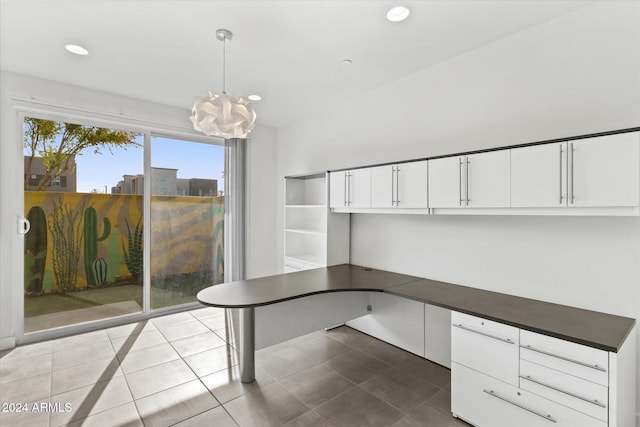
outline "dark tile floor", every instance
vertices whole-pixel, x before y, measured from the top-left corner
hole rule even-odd
[[[420,426],[447,427],[468,425],[450,416],[450,373],[447,369],[344,326],[330,331],[320,331],[260,350],[256,354],[257,382],[247,385],[240,383],[236,349],[227,341],[226,317],[221,309],[205,308],[157,318],[148,321],[20,347],[1,353],[0,364],[0,425],[15,426],[217,426],[343,426],[347,427]]]

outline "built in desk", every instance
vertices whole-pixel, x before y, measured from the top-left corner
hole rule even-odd
[[[334,266],[226,283],[209,287],[197,293],[198,302],[208,306],[240,309],[240,366],[242,383],[255,381],[255,308],[327,293],[346,292],[383,292],[506,324],[530,331],[616,353],[635,326],[635,319],[468,287],[348,264]]]

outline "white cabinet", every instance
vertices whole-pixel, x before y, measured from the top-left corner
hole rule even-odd
[[[419,302],[379,292],[371,292],[370,297],[371,311],[368,322],[369,334],[384,341],[418,355],[424,356],[424,303]]]
[[[567,142],[547,144],[511,149],[511,207],[517,208],[558,207],[567,206]]]
[[[640,206],[640,132],[632,132],[572,141],[568,143],[569,164],[568,169],[569,176],[568,185],[569,207],[613,207]]]
[[[428,176],[429,208],[502,208],[510,206],[510,155],[508,149],[490,152],[430,160]]]
[[[488,375],[514,385],[518,385],[519,330],[511,326],[457,312],[452,312],[451,317],[452,327],[451,331],[452,361],[484,373]]]
[[[285,205],[284,272],[291,272],[349,262],[349,216],[331,215],[327,204],[328,194],[326,173],[305,176],[287,177],[285,181]]]
[[[640,207],[640,132],[632,132],[578,140],[511,149],[511,208],[550,208],[554,207],[587,208]]]
[[[428,207],[427,191],[428,171],[427,166],[427,161],[419,161],[390,165],[371,167],[371,208],[425,209]]]
[[[546,426],[552,423],[558,426],[633,427],[635,407],[635,330],[631,331],[625,343],[617,353],[610,352],[452,311],[452,395],[451,406],[453,414],[474,425],[486,426]]]
[[[464,206],[463,183],[463,169],[464,157],[445,157],[447,158],[436,159],[428,161],[428,195],[430,208],[456,208]]]
[[[368,208],[371,206],[371,168],[364,168],[346,171],[330,172],[330,208],[346,212],[351,209]]]
[[[460,364],[453,362],[452,366],[451,387],[452,387],[451,408],[453,415],[477,426],[504,427],[522,426],[531,427],[547,427],[551,426],[562,427],[606,427],[607,423],[570,408],[546,399],[535,394],[506,383]]]

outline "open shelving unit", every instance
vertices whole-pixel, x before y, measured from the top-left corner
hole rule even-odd
[[[326,172],[313,174],[285,177],[285,208],[284,271],[289,272],[321,267],[349,262],[349,217],[330,213],[328,204],[329,198],[328,177]]]

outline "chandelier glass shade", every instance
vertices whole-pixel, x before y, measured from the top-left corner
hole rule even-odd
[[[217,40],[223,41],[225,48],[223,48],[223,92],[214,94],[210,92],[208,96],[197,97],[192,108],[192,114],[189,118],[193,124],[194,129],[210,136],[218,136],[226,139],[233,138],[245,138],[255,125],[256,114],[247,98],[228,95],[225,90],[226,56],[226,40],[232,39],[232,33],[227,30],[221,29],[216,31]]]

